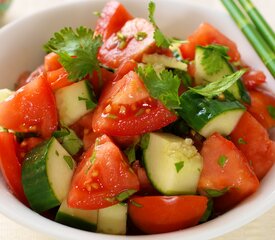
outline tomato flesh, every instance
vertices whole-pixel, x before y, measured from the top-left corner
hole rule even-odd
[[[198,190],[203,193],[209,193],[209,190],[221,191],[228,190],[223,198],[222,205],[218,207],[218,211],[224,211],[229,209],[251,194],[256,191],[259,185],[259,181],[250,166],[248,161],[240,150],[230,141],[226,139],[216,132],[208,138],[203,144],[201,151],[201,154],[204,160],[203,168],[198,186]],[[227,195],[231,195],[230,200],[227,200]]]
[[[232,140],[239,149],[243,152],[246,157],[250,162],[259,180],[263,178],[272,166],[275,161],[275,155],[274,142],[270,140],[267,132],[265,128],[250,114],[247,112],[243,114],[243,115],[237,125],[233,131],[230,136]]]
[[[137,177],[126,161],[125,157],[114,143],[105,135],[104,135],[96,139],[96,141],[84,154],[81,161],[76,170],[73,177],[71,187],[68,196],[68,203],[70,207],[84,209],[95,209],[104,208],[118,203],[118,199],[116,197],[121,193],[128,190],[139,191],[139,182]]]
[[[0,103],[0,126],[16,131],[21,132],[38,132],[42,137],[46,138],[50,137],[53,132],[57,129],[58,119],[57,112],[54,95],[51,89],[44,76],[40,75],[35,79],[15,92],[16,93],[4,101]]]
[[[242,76],[242,80],[244,84],[247,89],[254,89],[259,86],[266,82],[266,78],[265,74],[261,71],[257,71],[252,69],[250,69]]]
[[[92,124],[94,131],[108,134],[112,136],[124,136],[139,135],[148,132],[157,130],[173,122],[177,119],[176,115],[172,113],[159,101],[151,98],[141,79],[139,77],[135,72],[131,71],[120,80],[109,84],[104,90],[99,100],[99,104],[95,111]]]
[[[135,225],[145,233],[152,234],[169,232],[178,230],[193,226],[197,224],[203,215],[207,207],[208,198],[202,196],[157,196],[135,197],[131,198],[129,202],[129,206],[128,211],[131,219]]]

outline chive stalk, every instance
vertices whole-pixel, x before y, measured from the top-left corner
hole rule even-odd
[[[266,21],[263,17],[250,0],[239,0],[239,2],[242,6],[258,30],[262,35],[265,40],[269,45],[272,50],[275,51],[275,34],[274,32]]]
[[[263,62],[269,70],[272,76],[275,77],[275,54],[274,52],[265,41],[254,25],[251,22],[241,11],[233,0],[221,0],[223,4],[230,14],[238,26],[247,38],[254,48]]]

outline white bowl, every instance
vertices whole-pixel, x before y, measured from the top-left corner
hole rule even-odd
[[[68,3],[41,11],[4,27],[0,31],[0,88],[9,87],[11,89],[19,74],[26,70],[30,70],[34,69],[43,62],[44,53],[41,46],[52,36],[53,32],[57,31],[63,27],[68,26],[76,27],[82,25],[94,27],[96,18],[93,14],[94,11],[100,11],[104,5],[106,1],[96,0],[91,1],[80,1]],[[201,22],[206,21],[212,24],[226,35],[237,43],[243,59],[247,64],[252,66],[256,69],[262,70],[266,73],[268,80],[267,87],[275,90],[275,83],[272,77],[269,73],[245,38],[235,25],[229,16],[223,12],[216,12],[211,9],[188,3],[182,0],[155,0],[156,4],[156,16],[158,24],[164,32],[171,36],[181,37],[185,37],[198,27]],[[248,198],[236,207],[222,216],[203,224],[187,229],[175,232],[150,236],[126,236],[130,239],[140,240],[153,239],[157,240],[166,239],[174,239],[179,238],[187,240],[196,239],[208,239],[216,237],[238,228],[254,219],[272,207],[275,203],[275,168],[273,168],[263,180],[260,188],[255,194]],[[29,209],[19,202],[9,191],[0,174],[0,212],[18,223],[56,238],[69,240],[82,239],[82,240],[89,239],[99,240],[108,239],[121,239],[121,236],[113,236],[87,232],[71,228],[54,222],[43,217]],[[147,8],[148,2],[144,0],[134,1],[120,0],[134,16],[144,17],[148,16]]]

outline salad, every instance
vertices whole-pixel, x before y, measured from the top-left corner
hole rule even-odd
[[[99,14],[94,30],[83,26],[73,29],[67,26],[56,33],[43,45],[46,53],[43,64],[30,73],[25,72],[20,76],[14,89],[0,89],[0,168],[3,176],[12,193],[23,203],[35,211],[62,224],[88,231],[112,234],[151,234],[175,231],[204,223],[228,211],[259,189],[260,183],[275,161],[275,144],[269,136],[270,129],[275,126],[275,97],[262,87],[266,78],[262,72],[245,65],[241,60],[236,44],[208,23],[202,23],[186,40],[166,36],[154,18],[156,7],[152,0],[148,6],[149,19],[136,18],[118,1],[109,1]]]

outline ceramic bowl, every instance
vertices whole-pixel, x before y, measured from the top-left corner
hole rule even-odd
[[[4,27],[0,31],[0,88],[12,88],[19,74],[26,70],[32,70],[42,63],[44,54],[42,46],[52,35],[56,31],[66,26],[76,27],[82,25],[94,27],[96,17],[92,12],[101,10],[106,1],[98,0],[86,1],[82,0],[68,3],[40,11]],[[165,33],[171,36],[184,38],[199,26],[201,22],[206,21],[212,24],[230,38],[236,42],[243,59],[247,64],[264,71],[268,77],[267,88],[275,89],[275,82],[250,45],[228,15],[224,12],[220,12],[182,0],[156,0],[156,17],[158,24]],[[275,203],[275,169],[274,167],[262,181],[260,189],[232,210],[217,218],[206,223],[184,230],[151,236],[128,236],[127,239],[140,240],[152,239],[156,240],[179,239],[189,240],[194,239],[210,239],[224,234],[240,227],[256,218],[272,207]],[[108,240],[121,239],[122,237],[87,232],[61,225],[39,215],[19,202],[9,191],[0,174],[0,212],[16,222],[29,228],[59,239],[74,240],[79,239]],[[120,0],[134,16],[147,18],[148,14],[147,9],[148,1],[142,0],[136,1]]]

